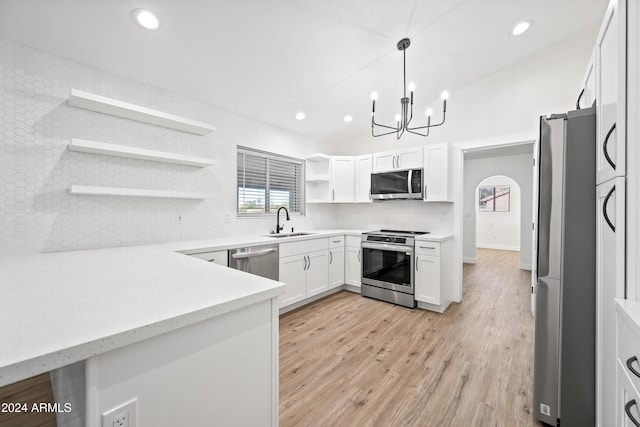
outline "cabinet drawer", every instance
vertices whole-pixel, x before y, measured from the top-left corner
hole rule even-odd
[[[330,249],[331,248],[343,248],[345,243],[345,236],[334,236],[328,238],[329,242],[328,244]]]
[[[417,255],[440,256],[440,242],[422,241],[415,241],[416,253]]]
[[[627,323],[619,316],[617,319],[618,324],[617,353],[620,364],[624,367],[635,388],[640,391],[640,340]],[[634,370],[638,373],[636,374],[631,370]]]
[[[640,399],[637,391],[631,382],[626,366],[618,360],[617,373],[617,383],[615,415],[615,425],[623,427],[634,427],[634,424],[630,417],[640,423]]]
[[[281,243],[279,249],[280,258],[282,258],[293,255],[312,252],[322,250],[328,250],[328,238],[317,238],[319,239],[304,240],[295,242]]]
[[[199,253],[191,254],[189,255],[212,263],[222,265],[228,267],[228,250],[222,250],[220,251],[214,251]]]
[[[362,237],[360,236],[352,236],[348,235],[347,237],[346,235],[346,246],[351,247],[360,247],[361,245]]]

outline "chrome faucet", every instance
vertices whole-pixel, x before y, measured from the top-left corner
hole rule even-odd
[[[286,214],[286,220],[289,221],[290,219],[289,213],[286,207],[283,206],[279,208],[277,212],[277,223],[276,230],[275,232],[279,234],[282,229],[284,228],[284,224],[281,226],[280,227],[279,218],[280,212],[283,208],[285,210]]]

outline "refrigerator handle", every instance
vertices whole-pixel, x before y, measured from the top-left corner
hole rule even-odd
[[[631,412],[631,407],[637,405],[635,399],[632,399],[626,403],[624,408],[625,412],[628,417],[636,427],[640,427],[640,422],[634,418],[632,413]]]
[[[603,203],[603,207],[602,209],[605,221],[615,234],[615,227],[612,223],[608,216],[607,209],[607,207],[609,200],[615,191],[615,184],[608,193],[605,198]]]
[[[603,145],[603,153],[606,160],[609,164],[615,171],[617,165],[613,162],[608,153],[607,147],[609,140],[610,137],[612,133],[615,129],[616,128],[616,124],[615,122],[608,132],[605,137]]]
[[[580,102],[580,101],[583,96],[585,92],[585,88],[583,88],[578,97],[576,101],[576,108],[577,110],[581,109]]]

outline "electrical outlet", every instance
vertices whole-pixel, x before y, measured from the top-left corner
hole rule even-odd
[[[102,418],[101,427],[137,427],[137,398],[135,398],[102,414]]]

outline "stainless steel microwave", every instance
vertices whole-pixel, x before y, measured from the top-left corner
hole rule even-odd
[[[399,170],[375,173],[371,173],[371,200],[413,199],[422,199],[424,186],[423,179],[423,169],[407,169],[405,170]]]

